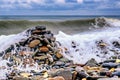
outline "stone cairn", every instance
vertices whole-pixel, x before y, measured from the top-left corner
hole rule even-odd
[[[66,67],[70,64],[70,60],[65,59],[62,55],[61,53],[61,49],[59,48],[58,48],[56,40],[52,32],[48,30],[47,31],[45,26],[36,26],[36,27],[32,29],[28,29],[26,32],[28,38],[20,41],[19,43],[14,43],[16,44],[12,45],[7,49],[3,52],[2,51],[1,55],[4,61],[5,60],[10,61],[8,62],[7,63],[7,69],[11,70],[10,71],[10,73],[6,74],[7,78],[9,79],[18,80],[22,79],[29,80],[29,79],[34,80],[44,80],[48,78],[51,78],[56,77],[55,78],[55,80],[58,80],[60,77],[60,80],[64,80],[65,79],[61,76],[63,75],[57,76],[56,74],[57,74],[58,69],[65,67]],[[55,70],[55,72],[53,71],[51,70]],[[53,72],[55,73],[52,73]]]
[[[104,80],[109,80],[108,78],[110,77],[116,76],[120,77],[120,73],[119,69],[120,64],[120,60],[119,55],[117,58],[104,61],[105,62],[98,63],[94,60],[96,59],[87,60],[89,61],[85,64],[73,64],[73,62],[72,61],[65,58],[61,53],[61,47],[60,49],[58,43],[56,40],[52,32],[48,30],[46,30],[46,27],[42,26],[36,26],[35,28],[29,29],[26,32],[26,36],[29,38],[24,39],[19,42],[12,45],[4,51],[5,52],[0,53],[2,60],[6,60],[6,65],[8,66],[0,66],[0,70],[6,70],[8,71],[6,75],[7,79],[8,80],[50,80],[98,80],[101,78]],[[102,41],[100,41],[97,46],[102,49],[106,48],[106,44]],[[120,45],[116,42],[114,42],[114,45],[117,47]],[[104,79],[102,78],[106,78],[108,79]],[[118,79],[113,79],[116,80]]]

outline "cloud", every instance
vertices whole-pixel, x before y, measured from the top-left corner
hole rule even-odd
[[[56,2],[54,3],[61,4],[62,3],[63,4],[67,3],[64,1],[66,0],[53,0]]]
[[[83,0],[77,0],[78,3],[83,3]]]
[[[22,7],[29,8],[33,6],[30,6],[34,3],[35,4],[44,4],[45,2],[45,0],[1,0],[2,5],[1,3],[0,7],[3,8],[9,8]]]
[[[63,14],[63,12],[66,14],[70,13],[71,15],[74,11],[74,14],[91,14],[89,13],[97,14],[98,12],[102,14],[105,12],[110,11],[112,12],[113,10],[114,13],[118,11],[117,15],[120,11],[119,12],[120,8],[120,1],[116,0],[0,0],[0,15],[1,13],[5,14],[3,13],[8,13],[8,14],[13,12],[13,11],[17,14],[16,12],[20,13],[19,12],[23,14],[23,13],[28,14],[40,14],[38,13],[44,14],[44,13],[48,14],[49,14],[50,11],[52,11],[51,15],[52,14],[55,12],[57,15],[58,13]],[[5,12],[5,11],[9,11],[10,12]],[[41,12],[45,12],[43,13]]]

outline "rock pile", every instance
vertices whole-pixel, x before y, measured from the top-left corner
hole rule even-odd
[[[95,59],[88,60],[88,62],[84,64],[73,64],[73,62],[72,61],[65,58],[61,53],[61,48],[59,48],[58,44],[52,32],[48,30],[46,30],[46,27],[42,26],[36,26],[35,28],[27,30],[26,33],[28,37],[27,39],[22,40],[18,43],[16,43],[12,45],[4,51],[5,52],[0,53],[2,60],[5,60],[5,65],[0,66],[0,70],[4,70],[7,71],[6,74],[7,79],[10,80],[22,80],[20,79],[27,80],[96,80],[100,78],[103,78],[116,76],[120,77],[120,68],[119,70],[120,64],[120,59],[118,56],[117,59],[113,59],[109,60],[99,63],[96,62]],[[106,45],[103,41],[97,42],[97,44],[98,48],[102,49],[106,48],[107,43]],[[72,42],[72,47],[74,48],[76,47],[74,42]],[[118,45],[118,44],[114,42],[115,46]],[[68,49],[66,48],[65,48],[66,50]]]
[[[7,61],[6,64],[8,66],[1,66],[4,67],[10,72],[6,74],[8,80],[9,79],[13,79],[17,80],[22,79],[28,79],[43,80],[49,77],[55,77],[54,79],[56,80],[56,76],[60,76],[61,75],[56,75],[60,68],[63,68],[69,66],[72,62],[62,57],[61,50],[62,49],[58,48],[56,40],[52,32],[48,30],[47,31],[45,26],[36,26],[35,28],[27,30],[26,32],[28,37],[27,39],[22,40],[18,43],[16,43],[12,45],[3,52],[1,53],[2,59]],[[56,73],[51,73],[51,70],[56,70]],[[65,79],[61,79],[59,80],[63,80]],[[4,69],[3,67],[2,69]]]

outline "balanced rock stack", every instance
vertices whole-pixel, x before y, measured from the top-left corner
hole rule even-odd
[[[28,38],[24,39],[19,42],[12,45],[4,51],[1,54],[2,59],[8,61],[6,62],[7,66],[3,66],[5,67],[5,69],[9,70],[9,73],[6,73],[8,78],[9,79],[13,79],[17,80],[21,79],[26,78],[30,79],[35,78],[35,80],[36,80],[37,77],[34,76],[36,76],[40,77],[48,74],[47,70],[50,70],[52,68],[56,69],[61,67],[65,65],[65,61],[63,62],[62,59],[64,59],[61,53],[61,52],[60,48],[58,48],[56,40],[52,32],[48,30],[47,31],[45,26],[36,26],[36,27],[32,29],[28,29],[26,32]],[[66,61],[67,63],[69,60]],[[40,79],[43,80],[45,79]],[[61,62],[60,60],[61,58]]]
[[[38,26],[33,30],[30,32],[32,33],[31,37],[30,37],[25,41],[24,46],[27,45],[29,45],[27,46],[31,49],[33,49],[34,53],[32,57],[33,57],[34,60],[38,62],[38,64],[52,64],[53,62],[54,61],[62,57],[62,56],[57,48],[57,44],[56,44],[54,35],[50,32],[52,31],[48,31],[47,32],[46,27],[42,26]]]

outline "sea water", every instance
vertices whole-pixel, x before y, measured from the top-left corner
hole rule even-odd
[[[83,15],[85,16],[81,15],[83,16],[79,15],[1,15],[0,18],[0,20],[26,20],[39,21],[57,21],[70,20],[79,20],[88,19],[100,17],[104,16],[108,18],[115,18],[120,19],[120,18],[119,14],[118,16],[114,16],[110,15],[112,16],[107,15],[109,16],[105,15],[92,15],[94,16],[90,15]]]

